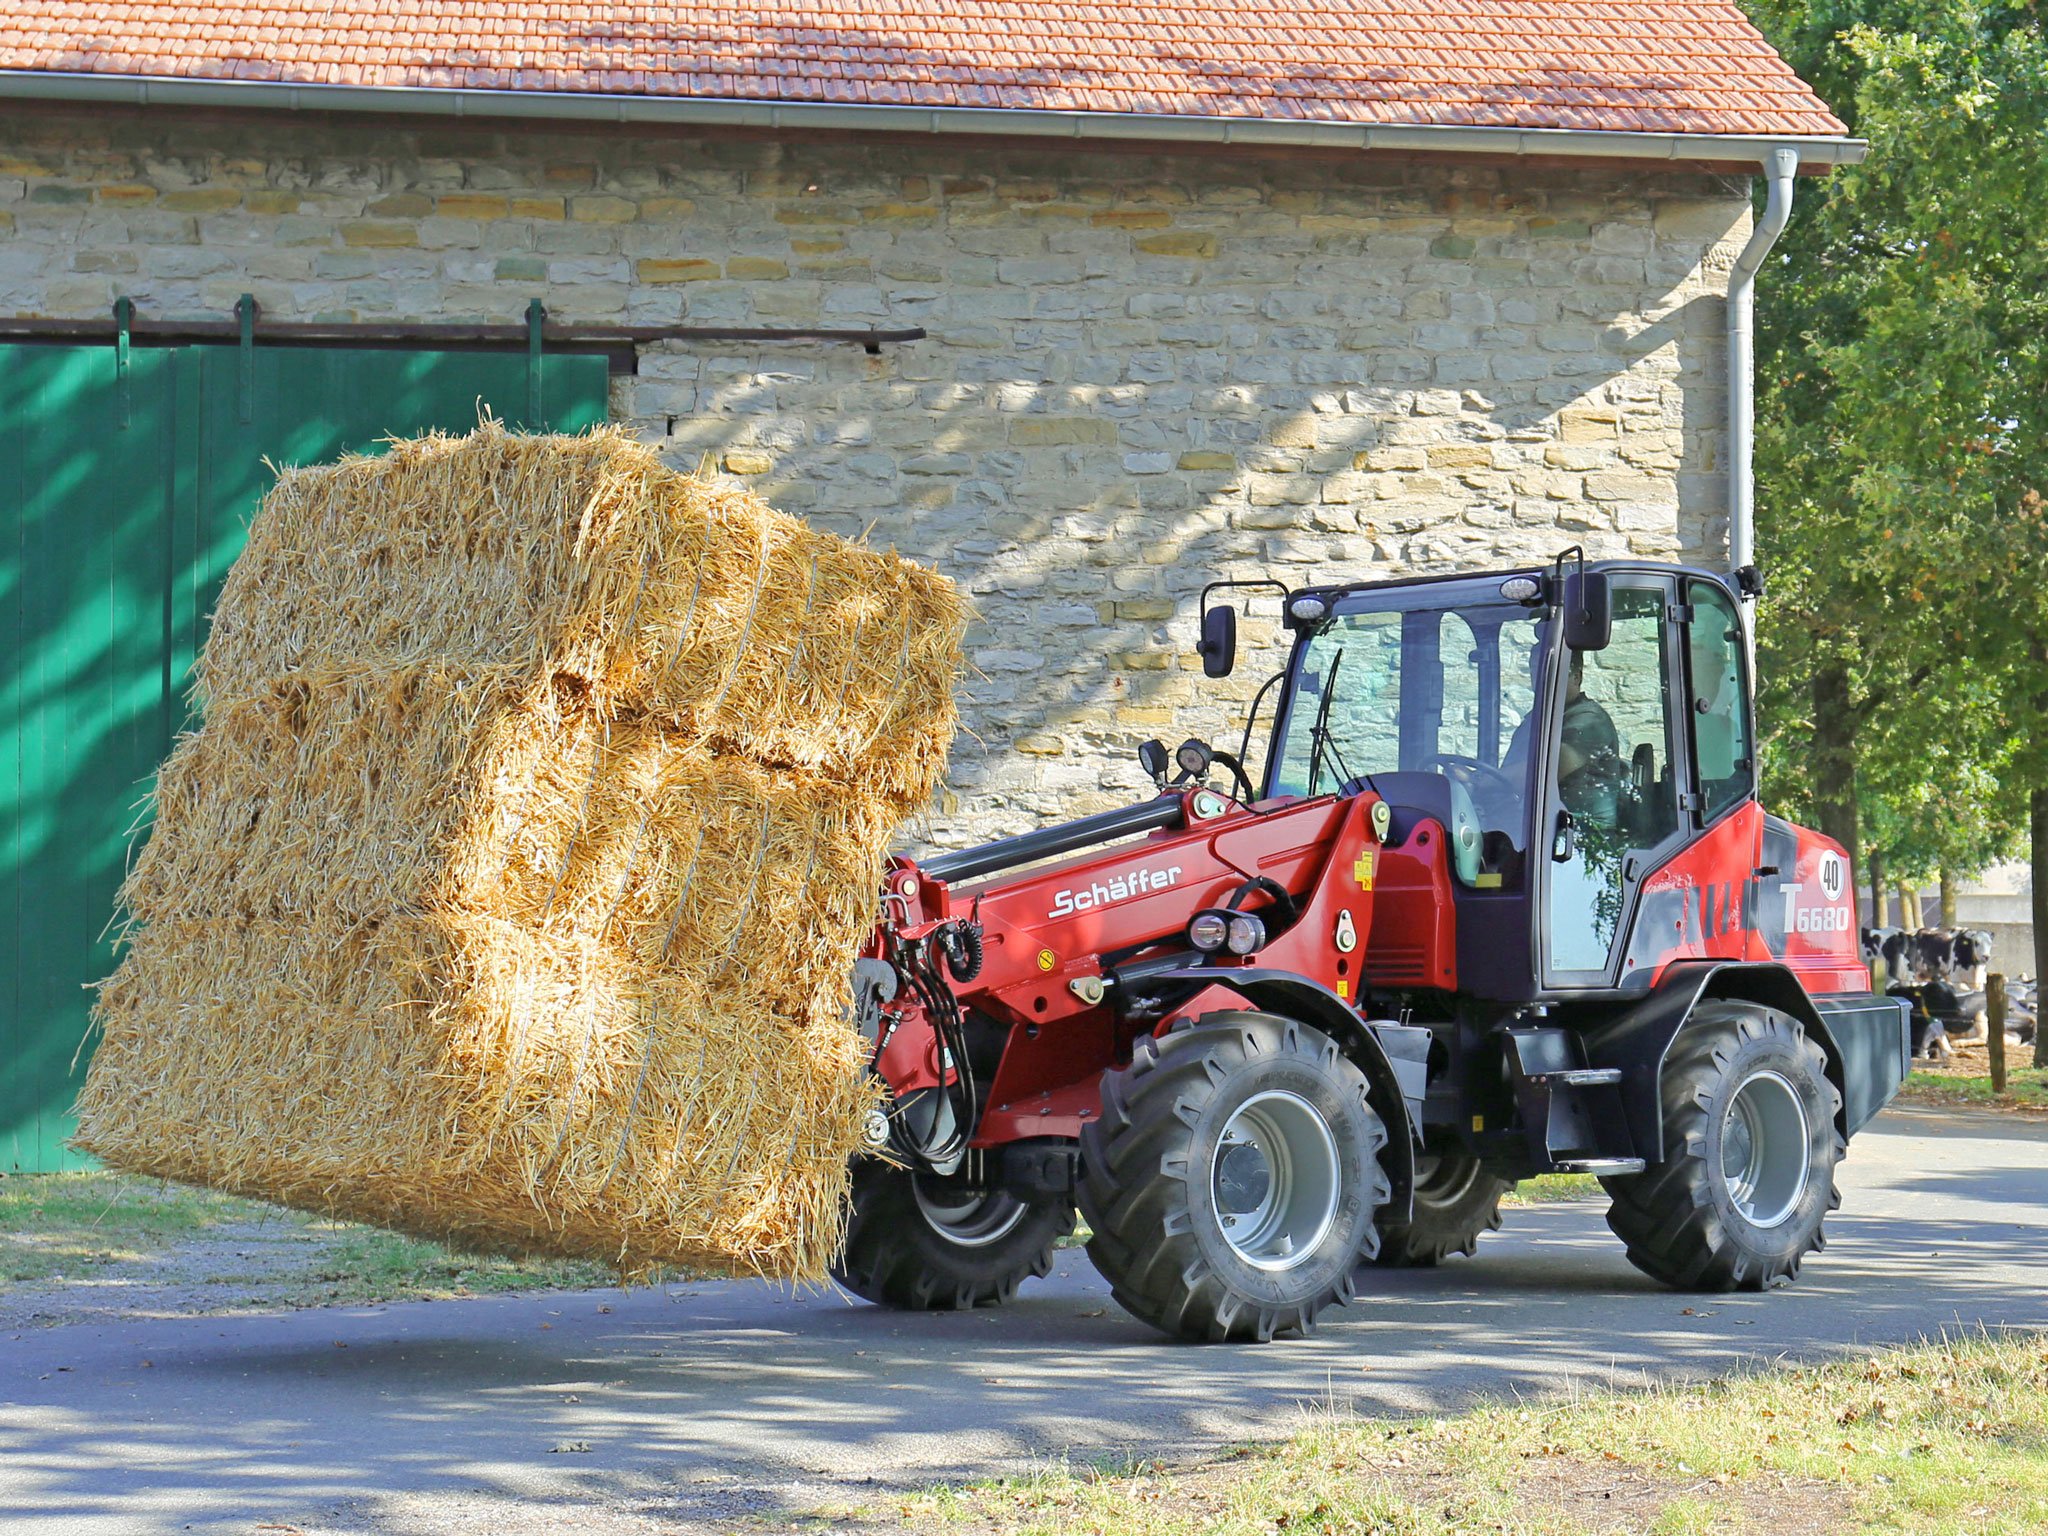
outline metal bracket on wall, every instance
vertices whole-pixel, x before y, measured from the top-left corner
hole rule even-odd
[[[258,305],[252,294],[245,293],[237,300],[236,311],[239,330],[239,387],[238,391],[239,419],[243,424],[253,422],[255,383],[254,348],[254,328]]]
[[[543,337],[546,311],[541,299],[530,300],[526,313],[528,336],[528,399],[525,425],[529,431],[544,431],[543,408]]]
[[[119,427],[125,431],[130,426],[132,399],[130,375],[131,359],[131,330],[134,308],[133,300],[125,295],[117,299],[113,307],[116,327],[115,350],[115,365],[119,406]]]

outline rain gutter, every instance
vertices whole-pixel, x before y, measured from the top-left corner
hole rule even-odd
[[[1815,169],[1862,161],[1868,144],[1845,137],[1606,131],[1423,124],[1349,124],[1272,118],[758,101],[696,97],[425,87],[329,85],[17,70],[0,72],[0,100],[244,110],[349,112],[484,119],[822,131],[989,136],[1543,157],[1754,164],[1782,145]]]
[[[1753,340],[1755,280],[1764,260],[1790,220],[1800,150],[1783,144],[1770,149],[1761,164],[1769,185],[1765,207],[1731,269],[1726,304],[1729,380],[1729,553],[1731,570],[1740,573],[1755,566],[1753,445],[1755,400]],[[1742,580],[1744,594],[1754,596],[1755,581]]]

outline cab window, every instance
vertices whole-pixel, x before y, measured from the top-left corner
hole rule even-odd
[[[1694,581],[1688,594],[1693,616],[1689,626],[1687,678],[1695,767],[1701,798],[1702,818],[1710,820],[1751,794],[1754,782],[1754,757],[1744,665],[1745,658],[1740,620],[1732,600],[1718,584]]]
[[[1474,835],[1458,841],[1464,856],[1458,873],[1468,884],[1495,886],[1518,879],[1527,838],[1526,794],[1531,765],[1530,740],[1539,723],[1530,718],[1545,650],[1541,612],[1518,604],[1466,602],[1467,606],[1421,606],[1413,590],[1378,598],[1388,605],[1339,611],[1304,647],[1279,743],[1274,794],[1328,794],[1357,779],[1394,772],[1442,774],[1451,782],[1454,816],[1467,820]]]
[[[1623,578],[1615,588],[1612,639],[1603,651],[1565,653],[1558,742],[1549,789],[1555,816],[1548,908],[1549,968],[1554,974],[1605,971],[1616,942],[1635,856],[1659,848],[1679,831],[1679,785],[1673,762],[1677,712],[1668,649],[1670,586],[1654,579]]]

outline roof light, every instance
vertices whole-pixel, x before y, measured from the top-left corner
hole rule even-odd
[[[1500,597],[1512,602],[1532,603],[1540,599],[1542,592],[1542,582],[1537,578],[1526,574],[1507,578],[1500,587]]]
[[[1301,624],[1311,624],[1319,622],[1328,614],[1329,604],[1325,598],[1312,594],[1304,594],[1291,598],[1288,610],[1292,619]]]

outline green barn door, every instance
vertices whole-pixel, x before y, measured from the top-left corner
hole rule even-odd
[[[89,984],[108,972],[110,948],[102,942],[138,802],[173,726],[164,674],[168,527],[177,459],[172,353],[137,351],[121,379],[113,348],[0,348],[0,594],[11,633],[0,667],[0,930],[0,1168],[50,1169],[77,1161],[63,1148],[72,1061],[84,1031]]]
[[[184,718],[184,694],[210,611],[275,465],[312,463],[432,429],[467,431],[485,408],[516,425],[529,416],[532,382],[524,355],[315,348],[202,346],[132,350],[122,368],[113,346],[0,346],[0,592],[9,625],[0,670],[0,1170],[50,1170],[82,1162],[64,1148],[92,984],[115,962],[106,931],[151,776]],[[608,369],[603,357],[547,356],[538,391],[545,426],[574,432],[604,420]]]

